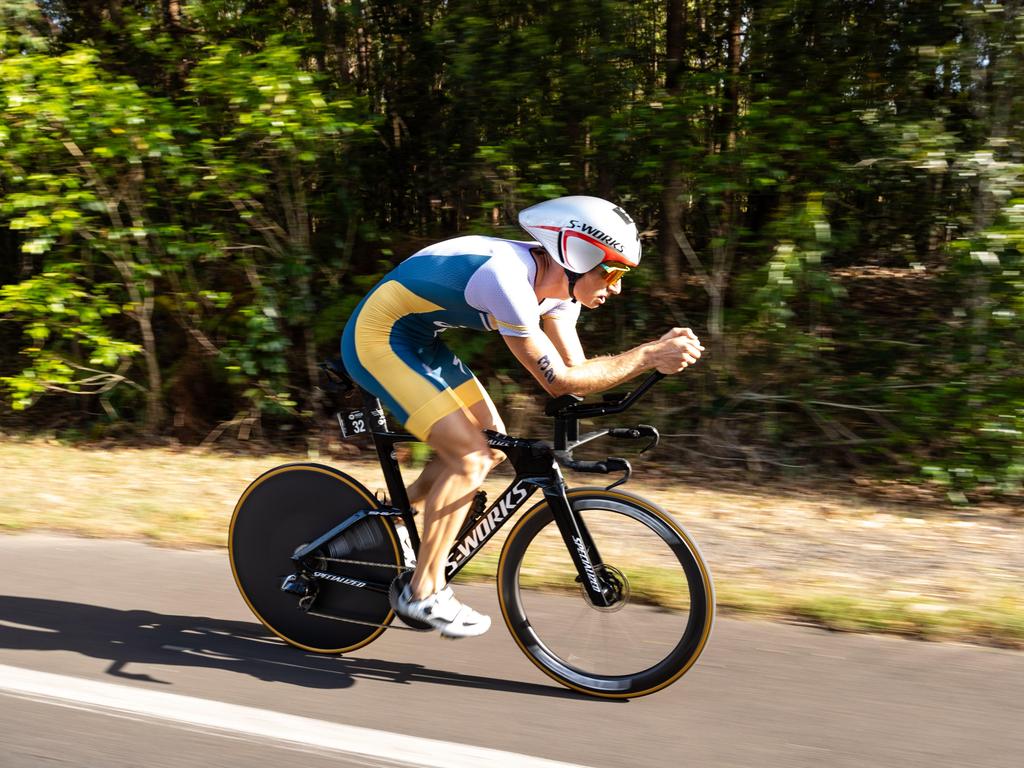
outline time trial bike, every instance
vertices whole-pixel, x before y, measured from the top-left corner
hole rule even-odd
[[[497,565],[497,593],[502,617],[519,647],[537,667],[564,686],[598,697],[629,698],[653,693],[676,681],[695,663],[709,639],[715,612],[713,581],[696,543],[681,525],[660,506],[619,488],[632,476],[630,462],[618,457],[587,461],[573,458],[573,450],[600,437],[649,441],[644,450],[658,444],[658,430],[648,425],[608,428],[580,434],[579,420],[622,413],[662,377],[654,372],[628,395],[588,403],[571,394],[549,401],[545,413],[554,419],[554,443],[486,431],[488,445],[506,454],[516,474],[507,489],[488,506],[483,490],[477,493],[447,560],[446,575],[450,582],[539,489],[543,498],[520,515],[506,537]],[[247,605],[268,629],[291,645],[316,653],[343,654],[369,644],[389,627],[429,631],[430,626],[410,619],[396,625],[389,595],[409,582],[420,541],[394,445],[417,438],[390,430],[379,399],[353,384],[338,361],[321,365],[336,396],[361,395],[363,406],[336,413],[344,437],[370,436],[383,471],[389,498],[380,498],[340,469],[316,463],[290,463],[267,471],[249,486],[236,505],[229,531],[229,554],[235,581]],[[561,469],[594,474],[621,474],[607,487],[567,487]]]

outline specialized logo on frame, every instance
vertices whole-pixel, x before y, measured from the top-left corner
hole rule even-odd
[[[458,543],[455,551],[450,556],[447,566],[448,570],[453,570],[485,542],[497,527],[508,518],[523,501],[530,495],[529,485],[523,481],[519,481],[506,492],[472,530]]]

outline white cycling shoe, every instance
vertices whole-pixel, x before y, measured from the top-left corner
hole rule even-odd
[[[410,586],[406,586],[399,594],[392,607],[401,616],[405,616],[426,623],[439,630],[442,636],[448,638],[457,638],[477,636],[483,634],[490,628],[491,619],[457,600],[449,587],[420,600],[412,600]]]

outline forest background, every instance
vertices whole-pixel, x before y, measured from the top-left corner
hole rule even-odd
[[[1020,495],[1024,473],[1024,246],[1024,17],[1020,2],[884,0],[502,0],[94,0],[0,1],[0,429],[86,439],[324,445],[333,430],[315,364],[336,354],[341,328],[356,303],[390,266],[432,241],[470,232],[522,239],[516,211],[547,197],[584,192],[615,200],[630,212],[644,232],[644,261],[613,306],[582,316],[581,334],[589,354],[614,353],[680,324],[694,328],[709,349],[699,366],[658,386],[640,417],[662,427],[669,462],[782,474],[849,472],[941,482],[954,499]],[[454,331],[450,342],[486,383],[513,433],[541,430],[541,391],[486,334]]]

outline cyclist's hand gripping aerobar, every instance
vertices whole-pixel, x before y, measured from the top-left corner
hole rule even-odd
[[[676,328],[670,330],[657,341],[652,343],[654,350],[654,366],[657,371],[665,375],[677,373],[698,361],[704,348],[696,335],[690,328]]]
[[[552,397],[557,397],[569,393],[581,395],[604,391],[632,378],[646,370],[655,369],[664,375],[676,373],[697,362],[704,349],[691,329],[674,328],[658,340],[645,343],[618,355],[588,359],[574,366],[567,366],[547,334],[540,333],[525,337],[502,336],[506,343],[520,362]]]

